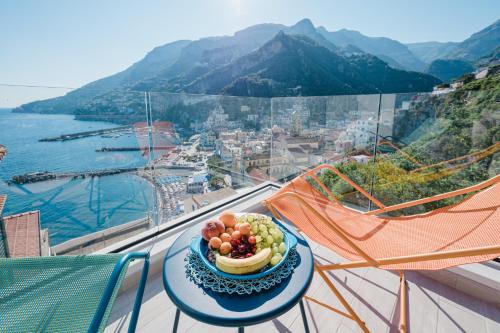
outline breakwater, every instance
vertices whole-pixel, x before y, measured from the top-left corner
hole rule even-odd
[[[117,127],[96,130],[90,131],[80,132],[69,134],[63,134],[59,136],[40,139],[37,141],[44,142],[66,141],[95,136],[115,134],[122,134],[125,132],[132,130],[132,126],[121,126]]]
[[[65,172],[61,173],[49,172],[39,172],[31,173],[20,175],[16,175],[12,177],[10,181],[7,182],[10,184],[14,184],[19,185],[38,182],[61,179],[68,179],[66,178],[75,179],[91,177],[97,177],[113,175],[130,172],[134,172],[145,169],[141,167],[139,168],[117,168],[101,170],[90,171],[76,172]]]

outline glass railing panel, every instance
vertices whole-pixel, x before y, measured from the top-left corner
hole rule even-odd
[[[379,135],[377,148],[378,156],[376,163],[376,176],[373,189],[373,195],[387,206],[428,197],[473,185],[499,174],[500,170],[498,161],[500,146],[498,142],[498,127],[492,119],[492,107],[496,102],[491,91],[474,89],[466,91],[462,88],[455,92],[441,95],[423,94],[404,94],[382,95],[382,104],[389,114],[393,109],[394,117],[392,131]],[[460,196],[393,212],[392,214],[407,214],[423,212],[454,203],[464,198]]]
[[[154,180],[159,200],[158,204],[161,223],[165,223],[185,213],[189,213],[237,193],[237,191],[252,187],[269,179],[271,164],[270,99],[241,97],[160,93],[151,92],[148,99],[152,115],[153,127],[157,133],[152,136],[154,156]]]
[[[365,191],[369,192],[372,185],[373,171],[372,165],[379,112],[380,95],[354,95],[350,96],[294,97],[272,98],[273,139],[273,158],[279,157],[283,160],[282,164],[273,168],[272,179],[281,182],[286,182],[305,171],[323,163],[333,165],[348,176]],[[332,193],[340,200],[346,204],[362,210],[369,209],[369,201],[352,186],[340,178],[331,171],[323,170],[318,176],[320,181],[324,182]],[[311,179],[312,184],[317,182]]]
[[[0,194],[8,194],[4,217],[39,210],[41,229],[47,234],[52,252],[60,254],[93,252],[192,212],[268,180],[282,184],[322,163],[328,163],[353,180],[356,186],[342,179],[331,170],[322,170],[314,175],[345,205],[365,211],[376,209],[377,204],[367,199],[363,192],[388,206],[422,198],[472,185],[499,174],[498,131],[495,120],[495,94],[487,89],[470,89],[466,87],[445,95],[408,94],[259,98],[147,92],[82,90],[68,93],[66,97],[26,104],[30,100],[56,96],[66,92],[39,88],[2,87],[7,99],[1,101],[6,107],[0,111],[0,144],[6,147],[7,153],[0,164]],[[418,213],[455,202],[454,198],[406,210],[402,213]],[[320,191],[329,194],[310,176],[308,181]]]
[[[47,244],[55,254],[73,254],[88,253],[101,249],[156,226],[153,216],[154,208],[154,190],[149,177],[148,142],[143,139],[146,126],[146,113],[144,93],[98,91],[87,89],[84,94],[80,92],[69,92],[66,97],[24,104],[17,102],[0,111],[0,143],[6,147],[8,153],[0,163],[0,193],[8,195],[3,217],[34,211],[39,211],[40,227],[48,238]],[[28,100],[53,96],[51,90],[43,94],[39,88],[23,88],[15,92]],[[37,90],[36,97],[31,89]]]

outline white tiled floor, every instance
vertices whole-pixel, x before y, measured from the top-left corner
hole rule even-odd
[[[408,281],[408,300],[409,304],[408,323],[410,332],[500,332],[500,309],[491,304],[481,301],[415,272],[408,272],[406,276]],[[399,319],[399,276],[391,272],[369,268],[337,271],[328,275],[372,332],[397,332]],[[164,291],[161,275],[150,276],[146,290],[137,328],[137,332],[168,332],[172,330],[175,312],[175,308]],[[305,306],[311,332],[360,332],[355,322],[340,316],[310,301],[305,301]],[[304,332],[304,327],[301,319],[299,307],[297,306],[288,313],[270,322],[246,328],[246,332]],[[126,332],[135,291],[129,291],[120,295],[113,310],[106,332]],[[307,295],[343,310],[319,276],[315,275]],[[178,332],[236,332],[236,329],[222,328],[203,324],[192,319],[185,315],[181,316]],[[341,261],[334,253],[315,244],[312,249],[319,261]]]

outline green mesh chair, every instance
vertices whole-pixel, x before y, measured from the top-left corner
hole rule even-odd
[[[131,253],[127,254],[117,254],[23,258],[0,258],[0,332],[103,332],[129,263],[133,260],[144,259],[144,264],[129,325],[129,332],[135,331],[149,268],[149,253]]]

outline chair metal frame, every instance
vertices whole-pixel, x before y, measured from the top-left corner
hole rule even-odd
[[[144,263],[140,279],[137,290],[128,330],[129,333],[135,332],[146,283],[149,269],[149,262],[150,256],[149,252],[133,252],[125,255],[116,265],[112,273],[101,300],[88,331],[90,333],[98,331],[114,291],[124,268],[131,261],[139,259],[144,259]]]
[[[352,242],[349,237],[336,222],[323,216],[297,193],[289,191],[278,194],[262,202],[277,219],[284,219],[273,205],[272,202],[286,197],[297,201],[310,211],[334,232],[365,260],[347,262],[335,264],[321,264],[315,261],[315,270],[321,277],[347,311],[341,311],[308,296],[304,296],[306,299],[323,306],[336,313],[355,321],[364,332],[369,332],[367,327],[326,275],[324,271],[369,267],[377,268],[381,266],[462,257],[493,254],[500,254],[500,245],[482,247],[458,250],[444,251],[413,255],[375,259]],[[380,209],[358,214],[363,215],[373,215],[398,210],[473,192],[486,188],[500,181],[500,175],[470,187],[396,205],[386,206],[359,186],[333,166],[324,164],[310,170],[299,177],[312,177],[328,195],[332,204],[340,204],[331,191],[317,178],[316,173],[323,169],[329,169],[377,205]],[[407,332],[407,283],[405,278],[404,271],[400,271],[400,323],[399,328],[400,332]]]

